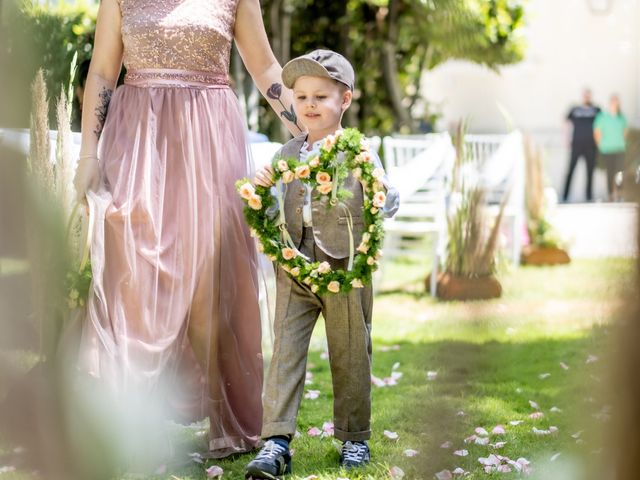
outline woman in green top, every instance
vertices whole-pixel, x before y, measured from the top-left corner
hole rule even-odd
[[[620,194],[619,190],[622,185],[622,176],[624,169],[627,130],[627,122],[620,109],[620,101],[618,95],[611,95],[608,109],[601,111],[597,116],[594,122],[594,137],[600,153],[605,164],[607,172],[608,188],[609,200],[620,200]]]

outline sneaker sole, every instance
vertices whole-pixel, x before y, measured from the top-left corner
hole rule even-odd
[[[267,472],[263,471],[259,469],[253,469],[245,471],[245,480],[281,480],[282,476],[291,473],[291,468],[287,467],[282,475],[275,476]]]

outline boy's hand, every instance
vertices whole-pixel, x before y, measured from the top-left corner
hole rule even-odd
[[[271,165],[267,165],[262,169],[257,172],[254,180],[254,184],[267,188],[271,187],[274,183],[273,178],[274,171]]]

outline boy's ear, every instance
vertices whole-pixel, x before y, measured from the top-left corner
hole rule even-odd
[[[353,96],[353,92],[351,90],[347,90],[343,93],[342,102],[342,111],[344,112],[351,104]]]

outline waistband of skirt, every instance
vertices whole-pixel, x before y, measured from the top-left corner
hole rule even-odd
[[[229,79],[227,73],[172,69],[138,69],[127,71],[124,81],[125,84],[140,87],[204,88],[229,88]]]

